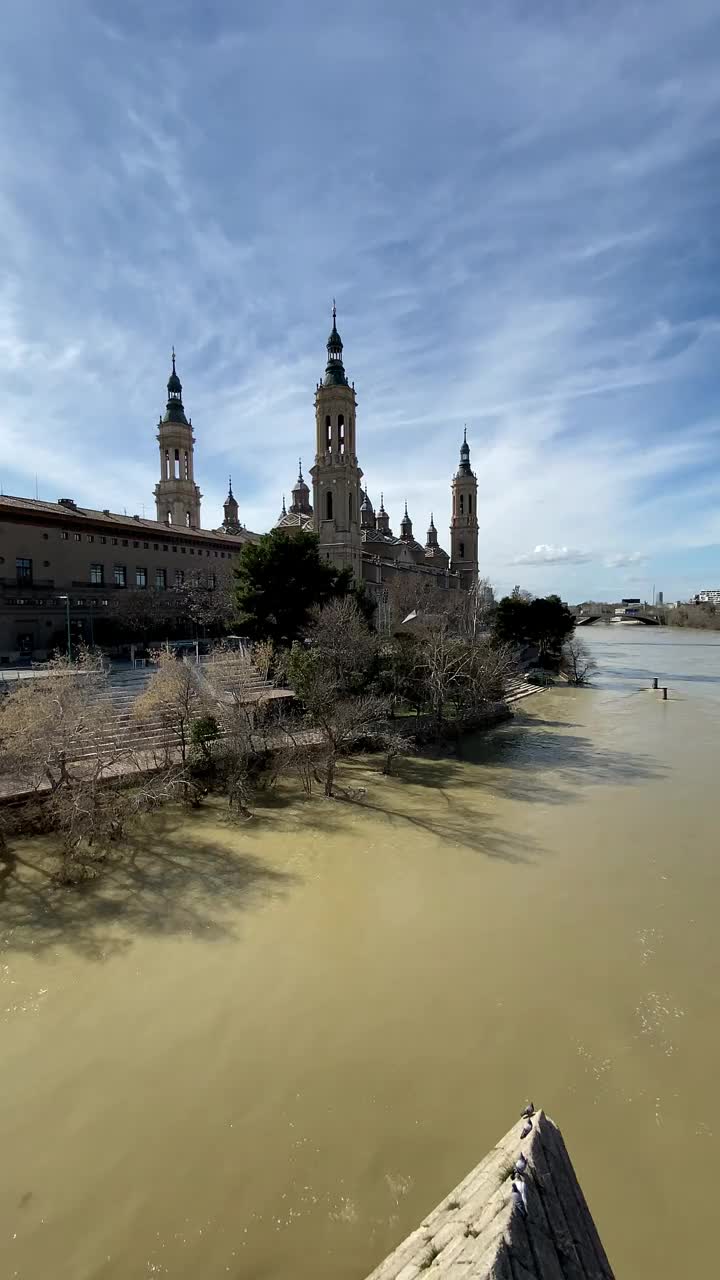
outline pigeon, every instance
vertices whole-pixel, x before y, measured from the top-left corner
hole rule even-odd
[[[521,1113],[521,1117],[532,1117],[535,1111],[534,1105],[531,1101]]]
[[[519,1210],[523,1216],[527,1216],[527,1211],[524,1192],[524,1184],[519,1185],[513,1180],[512,1187],[512,1196],[513,1206]]]
[[[520,1134],[520,1138],[523,1139],[528,1136],[532,1129],[532,1121],[528,1118]]]
[[[514,1168],[518,1175],[522,1175],[527,1167],[528,1161],[522,1153],[515,1163]]]

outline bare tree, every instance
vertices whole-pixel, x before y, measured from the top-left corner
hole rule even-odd
[[[572,634],[563,646],[562,655],[561,670],[566,674],[569,683],[578,686],[588,683],[588,678],[597,668],[597,663],[591,654],[583,639]]]
[[[161,651],[154,656],[157,666],[144,691],[133,704],[133,717],[139,725],[150,722],[161,725],[163,732],[163,748],[166,761],[171,759],[175,751],[179,750],[181,762],[186,766],[191,737],[191,726],[194,719],[206,710],[206,700],[202,697],[191,667],[171,654]]]
[[[96,756],[105,765],[116,753],[115,743],[106,736],[111,709],[106,676],[100,655],[81,649],[73,662],[64,656],[51,659],[40,674],[18,682],[0,708],[0,737],[7,772],[20,778],[34,788],[48,788],[51,793],[72,782],[79,758]]]
[[[362,733],[370,731],[386,713],[385,701],[367,691],[378,652],[377,643],[352,600],[345,598],[332,601],[321,609],[308,632],[306,645],[294,644],[286,663],[287,674],[306,710],[306,726],[314,729],[317,743],[317,757],[322,770],[316,774],[328,797],[333,796],[338,761]]]
[[[44,796],[44,817],[61,835],[61,862],[58,879],[73,883],[91,873],[91,864],[104,855],[104,847],[115,831],[121,807],[108,783],[123,755],[114,728],[113,709],[101,660],[98,655],[81,650],[73,663],[65,657],[53,659],[39,675],[19,682],[0,708],[0,736],[3,771]]]
[[[269,680],[275,664],[275,653],[274,646],[271,640],[265,640],[254,643],[252,650],[252,662],[262,680]]]

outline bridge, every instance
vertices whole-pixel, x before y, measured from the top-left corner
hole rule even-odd
[[[591,625],[596,622],[611,623],[619,625],[632,625],[636,623],[648,626],[655,626],[660,624],[660,618],[646,606],[641,607],[616,609],[611,612],[600,612],[586,613],[582,611],[576,615],[576,627]]]

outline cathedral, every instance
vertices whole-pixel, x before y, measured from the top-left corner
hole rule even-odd
[[[312,498],[300,464],[289,507],[284,502],[276,527],[290,529],[313,529],[318,535],[322,554],[340,568],[348,566],[375,596],[393,579],[409,574],[422,575],[439,587],[465,589],[478,579],[477,479],[470,465],[470,453],[466,432],[461,446],[459,464],[451,483],[450,555],[441,546],[431,512],[424,546],[416,539],[406,503],[397,537],[393,532],[382,494],[377,512],[361,483],[363,474],[358,463],[356,429],[357,402],[354,383],[349,384],[343,361],[343,344],[336,324],[336,310],[333,304],[332,329],[327,342],[327,361],[324,378],[315,388],[315,463],[311,470]]]
[[[65,634],[93,643],[94,624],[124,591],[163,591],[191,584],[212,590],[230,578],[234,556],[258,536],[245,528],[230,484],[220,528],[202,528],[201,493],[195,478],[193,425],[185,410],[174,350],[165,411],[158,423],[159,479],[155,487],[156,519],[80,506],[71,496],[49,501],[0,494],[0,663],[42,657],[62,643]],[[461,444],[459,464],[451,480],[450,553],[442,549],[431,513],[424,546],[415,536],[406,504],[396,537],[382,496],[377,511],[363,485],[356,444],[356,392],[344,369],[343,348],[333,307],[325,373],[315,390],[315,459],[311,469],[312,493],[300,466],[289,507],[284,502],[276,527],[301,532],[309,528],[318,535],[321,555],[339,568],[348,567],[381,607],[391,583],[400,579],[422,581],[446,589],[468,589],[478,578],[477,484],[466,436]]]

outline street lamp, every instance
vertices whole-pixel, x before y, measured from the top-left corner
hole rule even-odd
[[[68,595],[60,595],[57,599],[65,601],[66,607],[67,636],[68,656],[69,661],[72,660],[71,637],[70,612],[70,600]]]

